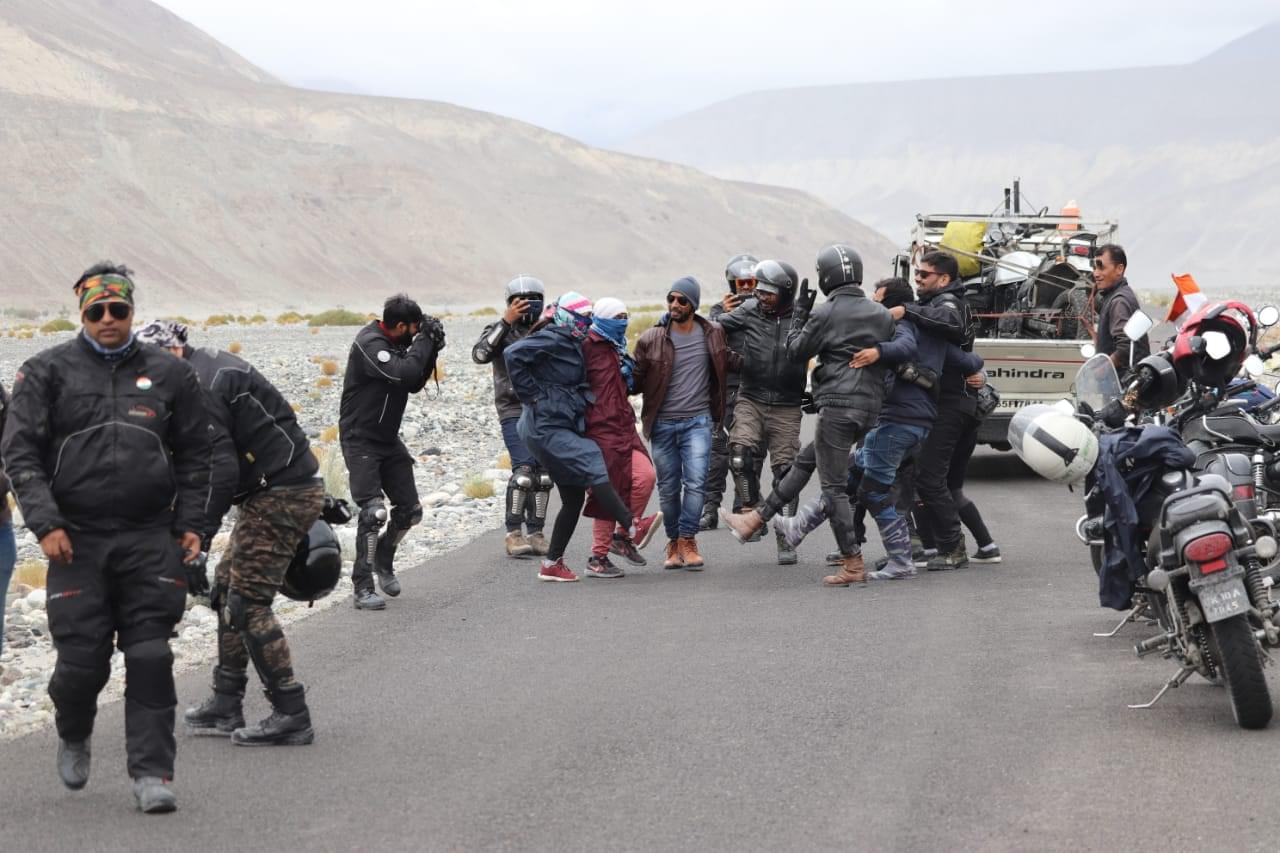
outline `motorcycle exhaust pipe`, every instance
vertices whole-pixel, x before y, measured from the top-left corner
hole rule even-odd
[[[1140,658],[1157,651],[1161,651],[1169,647],[1172,640],[1172,635],[1164,634],[1166,635],[1158,635],[1136,643],[1134,647],[1135,653]]]

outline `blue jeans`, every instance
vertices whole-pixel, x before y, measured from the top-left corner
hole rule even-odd
[[[504,443],[510,456],[512,469],[522,465],[534,468],[538,467],[536,460],[519,435],[517,428],[519,417],[500,420],[500,424]]]
[[[859,491],[859,497],[876,521],[889,562],[889,570],[900,575],[914,573],[911,556],[910,532],[906,520],[899,515],[891,495],[892,488],[901,464],[914,449],[923,443],[929,432],[926,427],[890,422],[882,422],[865,436],[855,458],[864,473]]]
[[[17,560],[16,543],[12,523],[7,521],[0,524],[0,651],[3,651],[4,629],[4,618],[6,602],[6,593]]]
[[[690,418],[674,419],[660,419],[654,424],[651,435],[651,451],[656,473],[660,507],[664,515],[664,526],[668,539],[695,536],[698,531],[700,518],[703,507],[712,436],[712,421],[708,414]]]

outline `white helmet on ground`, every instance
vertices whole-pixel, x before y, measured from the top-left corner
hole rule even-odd
[[[1050,481],[1075,485],[1084,480],[1096,463],[1099,452],[1098,441],[1091,429],[1072,415],[1050,406],[1032,405],[1019,410],[1010,422],[1009,441],[1014,451],[1029,467]]]

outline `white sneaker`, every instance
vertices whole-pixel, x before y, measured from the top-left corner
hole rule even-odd
[[[969,558],[970,562],[993,564],[1002,562],[1002,558],[998,546],[993,543],[976,550]]]

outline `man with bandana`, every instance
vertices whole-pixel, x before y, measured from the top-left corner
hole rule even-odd
[[[350,351],[341,395],[339,429],[341,446],[350,477],[351,496],[360,508],[353,575],[355,609],[383,610],[386,601],[374,591],[374,574],[385,596],[396,597],[402,589],[393,569],[394,552],[407,531],[423,519],[413,474],[414,460],[398,434],[409,394],[421,391],[435,369],[437,358],[446,341],[440,321],[424,315],[418,304],[402,293],[386,300],[381,321],[372,321],[358,333]],[[384,505],[384,495],[391,501],[390,513]]]
[[[184,566],[197,560],[210,472],[208,417],[195,371],[185,362],[135,340],[132,329],[135,290],[129,269],[105,262],[88,269],[75,284],[83,326],[77,337],[33,355],[17,372],[3,444],[3,457],[26,522],[49,561],[47,615],[57,658],[48,688],[56,710],[58,776],[74,791],[88,783],[92,734],[98,695],[110,677],[113,640],[124,656],[126,751],[135,800],[144,813],[174,811],[177,801],[169,785],[174,773],[176,697],[168,639],[184,612],[188,583]]]
[[[211,602],[218,615],[218,662],[213,671],[211,698],[183,714],[189,734],[229,736],[234,744],[246,746],[310,744],[315,739],[303,686],[294,677],[291,650],[271,605],[298,546],[320,515],[324,502],[324,486],[316,459],[290,405],[278,390],[252,366],[231,353],[190,347],[186,326],[170,321],[148,323],[138,334],[138,340],[164,348],[193,365],[206,395],[214,445],[212,486],[205,510],[204,541],[206,550],[232,503],[240,507],[223,559],[218,564]],[[251,659],[272,707],[272,714],[255,726],[245,727],[242,705]],[[191,589],[192,595],[207,591],[207,578],[201,577],[204,589]]]

